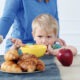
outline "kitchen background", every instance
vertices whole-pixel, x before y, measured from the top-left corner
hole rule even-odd
[[[80,54],[80,8],[79,10],[80,4],[80,0],[57,0],[58,2],[58,11],[59,15],[60,29],[60,34],[59,34],[61,38],[63,38],[66,42],[67,44],[75,46],[78,50],[78,54]],[[6,0],[0,0],[0,17],[1,17],[3,12],[4,6]],[[3,44],[0,45],[0,55],[5,53],[4,50],[5,50],[4,46],[5,48],[5,43],[6,39],[5,39],[3,43]],[[6,38],[9,38],[8,37],[10,34],[12,30],[12,28],[11,28]]]

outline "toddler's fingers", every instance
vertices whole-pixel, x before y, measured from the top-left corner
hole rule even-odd
[[[21,40],[17,40],[16,42],[19,46],[20,44],[20,48],[21,47],[25,46],[25,44],[23,44]]]
[[[49,55],[49,51],[47,50],[45,54],[48,55]]]
[[[48,45],[48,49],[52,49],[51,45]]]
[[[14,38],[9,38],[13,44],[14,42],[15,44],[16,39]]]
[[[60,45],[65,46],[66,46],[66,45],[65,41],[61,39],[62,44]]]
[[[23,41],[16,41],[15,45],[18,47],[24,47],[26,45],[21,42]]]
[[[65,41],[59,38],[59,39],[56,40],[57,43],[58,41],[61,46],[66,46],[66,45]]]

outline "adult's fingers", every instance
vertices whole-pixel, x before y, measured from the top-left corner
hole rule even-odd
[[[4,36],[0,35],[0,45],[3,41],[3,37]]]

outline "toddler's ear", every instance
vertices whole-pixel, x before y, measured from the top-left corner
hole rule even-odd
[[[34,33],[32,32],[33,39],[35,40]]]
[[[34,39],[34,33],[32,31],[32,35]]]

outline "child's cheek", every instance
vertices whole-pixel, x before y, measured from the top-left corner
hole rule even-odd
[[[36,44],[41,44],[41,41],[37,41]]]
[[[51,40],[50,42],[49,40],[49,45],[53,45],[55,41]]]

